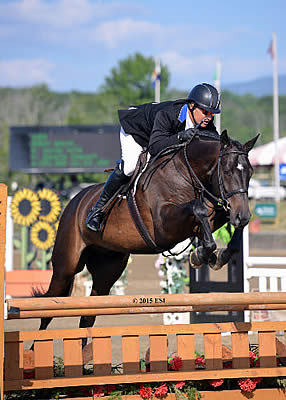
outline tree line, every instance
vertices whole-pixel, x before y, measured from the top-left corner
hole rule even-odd
[[[117,110],[123,108],[148,102],[154,101],[154,91],[151,84],[152,74],[154,67],[154,59],[150,57],[145,57],[140,54],[136,54],[120,61],[117,66],[113,68],[105,79],[103,84],[96,93],[87,93],[76,91],[65,93],[54,92],[45,84],[38,85],[28,88],[13,89],[9,88],[0,88],[0,182],[8,182],[12,179],[25,179],[17,173],[11,174],[8,170],[9,136],[9,127],[25,125],[81,125],[118,124]],[[258,97],[247,95],[240,96],[228,91],[222,91],[222,104],[221,127],[228,130],[230,136],[242,142],[246,141],[253,137],[257,132],[261,133],[258,145],[266,143],[273,139],[272,96]],[[188,92],[169,88],[170,74],[166,65],[161,65],[161,101],[172,100],[187,97]],[[279,102],[280,120],[280,137],[286,136],[286,96],[280,96]]]

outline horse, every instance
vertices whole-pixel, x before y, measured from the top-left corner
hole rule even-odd
[[[225,130],[220,136],[214,137],[196,136],[188,142],[175,146],[149,162],[149,166],[143,171],[136,184],[136,207],[150,238],[149,242],[141,235],[132,219],[125,196],[118,196],[109,212],[103,232],[93,232],[85,227],[86,216],[99,195],[103,184],[89,186],[77,194],[67,205],[60,219],[52,256],[53,273],[48,290],[40,295],[47,297],[70,296],[75,275],[83,270],[85,265],[91,274],[93,282],[90,296],[108,295],[114,283],[119,279],[127,264],[130,254],[155,254],[174,247],[178,243],[188,238],[199,238],[201,245],[190,254],[191,266],[198,268],[207,263],[214,269],[221,268],[236,250],[231,241],[228,248],[218,251],[212,233],[228,221],[235,227],[234,239],[238,237],[243,228],[247,225],[251,217],[248,201],[248,188],[253,169],[248,159],[248,153],[253,147],[259,135],[244,144],[230,138]],[[80,328],[92,327],[96,317],[83,315],[80,320]],[[52,318],[42,318],[40,329],[46,329]]]

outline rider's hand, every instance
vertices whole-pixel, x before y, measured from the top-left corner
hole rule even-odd
[[[182,131],[181,130],[178,134],[178,138],[180,142],[185,142],[191,140],[195,135],[199,133],[199,130],[196,128],[189,128],[189,129]]]

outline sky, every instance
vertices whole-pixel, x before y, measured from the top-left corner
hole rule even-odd
[[[37,84],[46,83],[51,90],[62,92],[74,90],[86,92],[95,92],[103,85],[105,77],[110,74],[111,69],[119,65],[119,61],[138,52],[147,57],[160,57],[161,62],[168,67],[170,74],[170,88],[188,90],[198,83],[205,82],[213,83],[217,62],[221,62],[221,85],[237,82],[243,82],[272,75],[272,60],[267,51],[271,42],[273,31],[277,34],[278,75],[286,75],[286,0],[242,0],[238,1],[226,0],[205,1],[197,0],[126,0],[0,0],[0,87],[27,87]]]

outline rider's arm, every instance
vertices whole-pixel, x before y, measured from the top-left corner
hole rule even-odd
[[[153,128],[150,136],[148,152],[153,156],[157,154],[162,150],[172,145],[180,143],[177,136],[177,132],[174,121],[172,121],[169,114],[164,110],[160,110],[156,115],[154,122]]]

